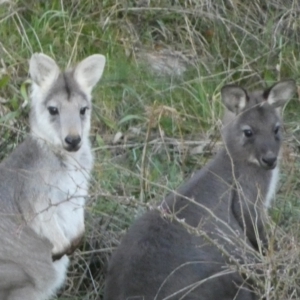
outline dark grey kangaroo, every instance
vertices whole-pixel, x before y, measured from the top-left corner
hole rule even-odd
[[[255,254],[268,241],[264,228],[265,206],[270,205],[270,200],[274,194],[278,175],[278,165],[281,143],[281,120],[278,109],[292,97],[296,88],[294,80],[280,81],[267,90],[251,93],[235,85],[224,86],[221,91],[222,100],[228,110],[225,114],[225,122],[222,134],[225,146],[212,161],[200,170],[177,191],[168,195],[158,210],[148,212],[135,222],[112,257],[108,270],[104,300],[140,300],[182,299],[189,300],[243,300],[258,299],[255,294],[239,273],[232,268],[228,268],[229,258],[227,253],[242,264],[247,248]],[[193,229],[197,229],[199,234],[193,234]]]

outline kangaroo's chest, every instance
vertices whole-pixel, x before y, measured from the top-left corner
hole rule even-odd
[[[84,230],[84,208],[86,197],[88,194],[88,186],[90,174],[90,170],[85,169],[83,166],[76,165],[70,165],[62,169],[57,179],[51,186],[51,201],[55,206],[56,221],[68,239],[72,240],[83,234]]]
[[[51,202],[54,204],[58,204],[66,202],[70,202],[74,203],[82,204],[82,198],[86,196],[88,187],[89,176],[89,172],[82,168],[72,166],[72,167],[65,168],[57,172],[57,177],[50,179],[49,186]]]
[[[252,174],[243,172],[239,178],[239,183],[236,188],[237,191],[240,196],[239,196],[253,203],[260,199],[262,205],[266,208],[270,206],[275,195],[279,177],[279,166],[267,172],[259,172]]]
[[[48,164],[47,168],[40,172],[40,184],[39,191],[35,204],[35,216],[34,221],[41,235],[46,236],[55,245],[54,239],[61,239],[65,243],[74,241],[84,234],[84,208],[86,196],[88,195],[88,186],[91,169],[88,164],[83,165],[75,160],[66,164],[57,163],[52,165]]]

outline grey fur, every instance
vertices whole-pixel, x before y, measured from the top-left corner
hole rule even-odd
[[[59,69],[54,60],[43,54],[34,54],[30,61],[30,73],[32,81],[31,109],[30,116],[31,132],[24,142],[15,149],[11,155],[0,164],[0,300],[47,300],[63,285],[68,265],[68,258],[66,254],[73,253],[84,233],[84,217],[83,212],[89,177],[93,164],[93,159],[88,136],[90,127],[91,91],[92,87],[82,80],[83,73],[79,71],[76,78],[73,72],[60,73]],[[79,65],[94,65],[93,83],[97,82],[101,77],[105,62],[103,55],[93,55],[82,61]],[[64,139],[73,135],[80,138],[80,142],[70,146]],[[50,115],[49,105],[57,108],[58,114]],[[89,108],[84,115],[80,112],[83,106]]]
[[[276,169],[276,161],[279,154],[281,142],[281,130],[275,133],[282,121],[273,103],[284,100],[285,104],[296,90],[294,80],[279,82],[267,91],[248,94],[245,90],[236,86],[225,86],[221,91],[222,99],[225,105],[230,110],[231,120],[227,119],[223,131],[224,149],[220,150],[216,157],[179,188],[178,192],[169,194],[163,202],[160,209],[148,212],[134,223],[111,258],[106,281],[105,300],[152,300],[171,299],[200,300],[251,300],[258,299],[240,274],[228,269],[229,258],[221,252],[221,248],[243,264],[245,256],[244,249],[248,247],[254,251],[268,242],[264,228],[264,213],[263,205],[269,193],[273,173]],[[189,233],[182,223],[183,219],[185,224],[199,230],[199,235]],[[254,136],[246,138],[247,130],[252,130]],[[254,257],[249,255],[248,259],[253,261]]]
[[[55,97],[59,96],[63,93],[65,97],[68,101],[72,101],[72,97],[76,94],[83,98],[85,100],[86,96],[80,89],[78,85],[70,72],[66,72],[64,73],[59,75],[59,77],[55,84],[53,85],[44,100],[45,105],[47,105],[47,102]]]

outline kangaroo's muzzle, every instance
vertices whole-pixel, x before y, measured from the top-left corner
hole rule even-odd
[[[78,150],[80,148],[81,144],[81,138],[78,134],[77,136],[68,135],[65,139],[65,148],[67,151],[74,152]]]
[[[265,168],[266,169],[274,169],[276,167],[277,163],[277,156],[275,154],[271,153],[267,153],[266,155],[261,158],[261,166]]]

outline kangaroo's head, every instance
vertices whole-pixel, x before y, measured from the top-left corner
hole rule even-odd
[[[274,169],[276,166],[281,144],[281,135],[282,127],[279,108],[287,102],[292,97],[296,90],[296,86],[294,80],[288,80],[279,82],[264,91],[249,93],[243,88],[233,85],[224,86],[221,91],[222,100],[228,110],[225,114],[226,118],[223,130],[223,137],[225,145],[234,163],[240,161],[268,169]]]
[[[74,69],[64,72],[60,72],[59,68],[54,60],[45,54],[39,53],[31,55],[29,71],[32,80],[31,109],[30,119],[31,127],[31,131],[33,135],[57,147],[70,151],[76,151],[81,147],[83,143],[87,142],[90,129],[91,103],[91,91],[101,77],[105,66],[105,56],[97,54],[89,56],[78,64]]]

